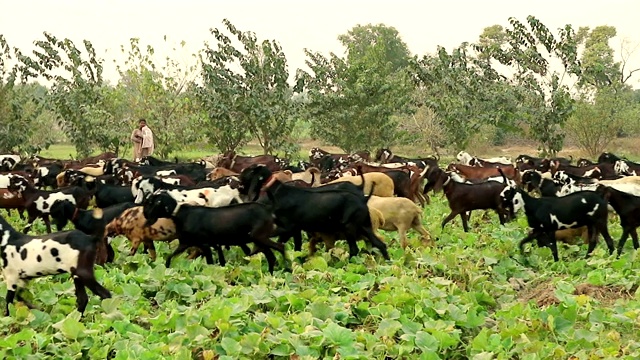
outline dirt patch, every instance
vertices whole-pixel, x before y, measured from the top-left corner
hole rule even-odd
[[[541,282],[531,287],[528,286],[518,279],[512,279],[511,282],[515,290],[519,291],[519,299],[524,302],[535,301],[538,307],[545,307],[551,305],[559,304],[560,300],[555,295],[555,286],[550,280]],[[595,285],[583,283],[576,286],[573,295],[586,295],[598,301],[611,304],[620,299],[628,299],[633,297],[638,286],[635,286],[628,290],[621,286],[610,285]]]
[[[627,299],[633,297],[636,290],[637,290],[637,286],[633,286],[632,288],[628,290],[621,286],[598,286],[584,283],[577,286],[574,292],[574,295],[586,295],[595,299],[599,301],[613,303],[618,299],[623,298]]]
[[[555,295],[555,285],[550,281],[544,281],[540,283],[533,287],[523,287],[520,292],[519,296],[520,300],[526,303],[534,299],[538,307],[545,307],[550,305],[554,305],[560,303],[559,299]]]

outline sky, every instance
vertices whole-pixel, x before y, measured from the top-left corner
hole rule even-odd
[[[222,21],[225,17],[240,30],[255,32],[259,40],[274,39],[281,44],[286,55],[291,73],[304,66],[305,58],[304,49],[329,53],[344,54],[344,49],[336,38],[358,24],[383,23],[396,28],[412,53],[420,56],[435,52],[438,45],[451,49],[465,41],[474,42],[485,27],[496,24],[508,27],[508,17],[514,17],[524,22],[528,15],[533,15],[553,31],[569,23],[576,29],[581,26],[611,25],[616,27],[618,35],[611,43],[618,57],[621,41],[625,39],[638,48],[629,61],[629,68],[640,68],[640,0],[583,1],[547,0],[528,1],[512,0],[484,0],[412,1],[406,0],[368,1],[326,0],[322,1],[248,0],[221,1],[187,0],[174,1],[160,0],[45,0],[0,0],[0,32],[12,46],[20,48],[24,53],[30,53],[35,40],[43,39],[42,33],[46,31],[60,38],[68,38],[78,45],[85,39],[91,40],[100,57],[105,58],[105,76],[114,83],[118,79],[113,60],[123,61],[119,46],[127,45],[131,37],[139,37],[142,45],[151,44],[159,56],[169,56],[185,62],[208,40],[213,41],[209,28],[224,28]],[[171,47],[184,40],[187,47],[179,53],[170,52]],[[632,79],[632,86],[640,89],[640,70]],[[167,46],[162,38],[166,35],[171,46]]]

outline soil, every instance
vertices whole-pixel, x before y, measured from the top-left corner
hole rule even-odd
[[[516,290],[519,290],[519,299],[524,302],[535,301],[538,307],[545,307],[551,305],[559,304],[560,300],[555,295],[555,286],[550,280],[541,282],[534,286],[526,286],[530,284],[522,286],[521,282],[512,281],[512,284]],[[575,287],[574,295],[586,295],[598,301],[608,304],[612,304],[617,300],[621,298],[632,298],[638,286],[635,286],[628,290],[621,286],[598,285],[594,285],[586,283],[582,283]]]

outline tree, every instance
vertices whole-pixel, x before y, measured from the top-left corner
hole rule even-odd
[[[209,29],[218,44],[213,48],[207,43],[201,57],[203,85],[198,90],[199,99],[202,103],[211,127],[208,133],[209,138],[220,151],[231,151],[245,144],[249,138],[248,133],[257,139],[265,154],[271,154],[278,150],[285,150],[295,142],[289,135],[295,124],[294,113],[295,109],[291,90],[287,82],[289,75],[286,58],[281,46],[274,40],[266,40],[259,42],[254,32],[243,32],[234,27],[227,18],[223,22],[226,29],[240,45],[235,47],[230,38],[219,29]]]
[[[22,56],[18,57],[22,64],[20,68],[23,80],[40,76],[53,83],[51,90],[51,98],[53,106],[59,118],[59,123],[63,128],[76,148],[77,153],[81,157],[90,156],[96,139],[91,136],[93,130],[91,121],[86,121],[87,104],[101,104],[101,88],[103,84],[102,73],[103,69],[102,60],[97,57],[92,44],[87,40],[83,41],[84,51],[78,47],[69,39],[60,40],[51,34],[44,32],[45,39],[34,42],[37,48],[33,51],[34,57]]]
[[[529,125],[530,136],[540,143],[540,151],[544,154],[555,154],[562,148],[565,136],[562,127],[573,111],[573,100],[565,83],[565,76],[580,76],[582,71],[578,60],[576,36],[570,24],[558,30],[557,36],[536,18],[528,15],[526,25],[514,18],[509,18],[510,28],[505,29],[506,43],[489,45],[479,43],[475,45],[476,52],[491,59],[488,61],[497,72],[505,67],[512,74],[513,82],[525,108],[522,114],[529,114],[523,118]],[[560,72],[553,70],[552,63],[559,62],[564,71]]]
[[[435,56],[426,55],[421,59],[415,59],[412,63],[411,70],[422,97],[419,103],[424,105],[436,114],[446,130],[445,134],[449,143],[453,143],[458,150],[466,149],[471,138],[484,125],[492,125],[502,129],[513,131],[518,112],[516,95],[512,87],[489,66],[485,59],[477,59],[469,54],[468,44],[464,43],[449,54],[443,47],[439,47]]]
[[[308,59],[306,63],[311,72],[299,70],[296,77],[297,81],[295,91],[306,93],[305,112],[312,122],[311,134],[348,152],[387,146],[404,142],[406,135],[399,127],[395,115],[408,112],[413,87],[405,67],[399,68],[407,60],[408,49],[399,37],[396,30],[382,25],[375,27],[370,26],[358,27],[340,38],[348,53],[345,59],[331,53],[329,59],[319,53],[304,49]],[[378,38],[382,34],[396,34]]]
[[[379,60],[384,63],[390,63],[390,71],[396,71],[404,68],[408,65],[411,55],[407,46],[402,40],[399,33],[396,28],[380,24],[374,25],[369,24],[365,25],[357,25],[346,33],[338,36],[338,40],[346,47],[347,57],[348,62],[356,62],[368,56],[370,49],[381,43],[385,45],[380,48]]]
[[[594,158],[606,150],[608,145],[615,139],[619,131],[629,123],[629,119],[633,117],[635,113],[635,108],[632,103],[632,93],[629,91],[617,91],[608,87],[597,92],[593,101],[584,97],[577,103],[575,112],[567,122],[567,129],[580,148]]]
[[[153,58],[155,49],[148,45],[144,50],[140,47],[138,38],[131,38],[129,50],[121,45],[121,53],[126,56],[125,64],[116,66],[121,77],[118,86],[118,91],[122,91],[123,101],[128,107],[120,119],[113,119],[129,125],[128,129],[132,129],[140,118],[145,118],[154,132],[155,151],[161,158],[166,158],[174,152],[183,148],[188,144],[196,142],[203,137],[202,120],[192,101],[193,95],[190,91],[197,69],[196,65],[185,66],[173,59],[167,57],[164,64],[158,66]],[[181,42],[179,46],[184,47],[186,42]],[[130,132],[126,132],[126,137],[130,136]],[[178,52],[174,46],[173,53]],[[168,38],[164,37],[165,43]]]
[[[43,86],[36,84],[16,84],[19,76],[19,65],[14,63],[22,54],[16,49],[11,49],[2,35],[0,35],[0,79],[0,154],[15,151],[23,151],[29,153],[33,153],[49,147],[55,139],[52,133],[53,117],[47,106],[47,91]],[[8,63],[14,62],[13,67]]]
[[[583,87],[589,85],[596,88],[613,85],[616,81],[622,83],[621,79],[620,64],[614,61],[614,51],[609,44],[609,40],[617,35],[616,28],[612,26],[599,26],[591,30],[587,27],[580,27],[576,35],[576,39],[577,43],[584,43],[584,50],[580,59],[582,68],[582,75],[578,84]]]

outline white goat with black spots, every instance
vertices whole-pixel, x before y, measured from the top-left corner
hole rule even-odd
[[[510,211],[513,217],[519,209],[524,209],[531,232],[519,244],[521,253],[524,253],[524,245],[534,240],[538,240],[538,246],[550,246],[555,261],[559,260],[555,235],[556,230],[580,228],[586,226],[588,230],[589,244],[586,256],[588,257],[595,248],[599,232],[603,236],[611,255],[614,250],[613,240],[609,234],[607,226],[608,211],[607,207],[608,203],[600,194],[590,191],[581,191],[561,197],[550,197],[534,198],[521,189],[514,186],[506,186],[501,195],[502,207]]]
[[[20,288],[24,287],[27,280],[48,275],[53,275],[67,272],[73,276],[77,301],[77,308],[79,312],[83,313],[88,302],[85,286],[102,299],[111,297],[111,293],[96,281],[94,273],[94,265],[96,254],[96,247],[104,233],[104,223],[101,210],[97,208],[94,212],[94,220],[101,224],[93,234],[89,235],[77,230],[59,232],[43,236],[30,236],[19,233],[0,215],[0,265],[7,288],[5,315],[9,316],[9,306],[16,298],[32,309],[34,307],[22,298],[19,293]]]

